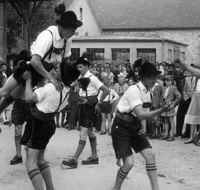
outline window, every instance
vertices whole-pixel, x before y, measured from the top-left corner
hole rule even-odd
[[[87,48],[87,53],[88,51],[90,55],[89,60],[91,62],[95,62],[99,61],[104,60],[104,49],[102,48]]]
[[[122,49],[124,48],[116,49],[115,48],[111,50],[112,52],[112,60],[114,61],[118,60],[126,62],[129,60],[130,60],[130,49],[124,49],[126,48]]]
[[[72,53],[69,59],[70,59],[70,63],[75,63],[80,56],[80,49],[78,48],[71,48],[71,53]]]
[[[185,52],[181,52],[181,60],[185,61],[186,59]]]
[[[80,19],[82,22],[83,16],[83,8],[80,8]]]
[[[168,51],[167,62],[171,63],[173,61],[172,56],[172,49],[168,49]]]
[[[152,49],[140,48],[142,49],[137,49],[137,57],[141,57],[142,58],[146,61],[148,61],[152,63],[156,63],[156,49]]]
[[[174,47],[174,61],[176,59],[180,59],[180,48],[178,47]]]

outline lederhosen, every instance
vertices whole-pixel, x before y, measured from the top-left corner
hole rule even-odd
[[[128,113],[122,113],[117,110],[117,112],[114,121],[113,120],[112,130],[111,134],[112,134],[113,145],[117,159],[122,158],[128,157],[128,156],[132,155],[132,150],[133,148],[136,153],[141,151],[146,148],[151,148],[151,146],[148,141],[146,137],[138,135],[139,132],[142,128],[141,122],[137,117],[132,114],[131,115],[132,111]],[[141,91],[138,85],[137,86],[140,91]],[[142,104],[145,106],[145,103]]]
[[[109,90],[108,101],[103,101],[100,105],[100,109],[101,113],[105,113],[108,114],[112,112],[112,104],[110,104],[110,94],[111,90]]]
[[[18,67],[13,75],[13,76],[18,83],[21,84],[25,84],[25,81],[22,76],[23,76],[24,72],[28,70],[31,71],[32,77],[32,86],[37,86],[39,82],[44,77],[40,74],[39,74],[31,64],[27,64],[27,61],[30,61],[30,57],[29,60],[26,60],[26,59],[22,62],[21,62],[19,67]],[[63,51],[63,58],[64,60],[66,45],[66,39],[64,39],[64,44],[62,48],[55,48],[53,42],[53,35],[52,31],[48,30],[51,34],[52,36],[52,44],[49,50],[44,56],[41,60],[42,63],[44,67],[48,72],[52,70],[54,66],[54,63],[51,63],[53,64],[44,61],[47,56],[49,56],[49,60],[51,59],[52,53],[52,52],[58,55],[60,55]]]
[[[90,128],[94,125],[92,125],[94,121],[95,113],[95,107],[98,101],[97,97],[98,95],[99,94],[92,96],[88,96],[87,89],[85,90],[86,94],[86,97],[81,97],[79,98],[83,100],[79,102],[80,116],[79,121],[80,126],[82,126],[88,128]],[[94,75],[91,75],[87,78],[89,78]],[[84,102],[82,103],[80,103],[80,102]]]
[[[65,100],[67,97],[69,93],[68,91],[63,99],[62,97],[62,93],[60,93],[60,101],[57,109],[52,113],[46,113],[39,111],[35,105],[31,105],[30,108],[30,112],[29,116],[25,129],[23,136],[20,143],[28,148],[39,149],[37,150],[45,149],[48,143],[50,138],[52,137],[55,132],[56,128],[54,120],[55,114],[59,112],[58,111],[61,105]]]

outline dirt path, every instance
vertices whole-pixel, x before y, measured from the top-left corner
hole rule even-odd
[[[75,130],[71,131],[61,128],[59,128],[51,140],[46,152],[46,157],[51,164],[51,169],[56,190],[110,190],[113,186],[115,179],[116,173],[118,169],[111,142],[111,137],[107,135],[100,136],[102,135],[97,134],[98,142],[98,152],[100,160],[100,165],[85,166],[81,165],[81,160],[86,159],[90,154],[90,149],[89,142],[87,142],[86,147],[80,158],[78,168],[76,169],[62,169],[60,165],[63,159],[67,158],[73,155],[77,146],[79,138],[79,132]],[[192,144],[185,145],[183,139],[177,138],[175,142],[170,142],[155,140],[150,141],[156,154],[159,179],[161,190],[200,190],[200,172],[199,170],[200,166],[199,162],[200,158],[200,149]],[[10,166],[9,163],[15,153],[14,140],[14,128],[0,125],[3,131],[0,135],[0,190],[32,190],[33,188],[27,174],[24,163],[19,165]],[[131,172],[129,173],[128,178],[123,185],[123,190],[150,190],[150,184],[145,169],[145,164],[143,159],[139,154],[135,154],[135,165]],[[23,148],[22,153],[25,161],[25,152]]]

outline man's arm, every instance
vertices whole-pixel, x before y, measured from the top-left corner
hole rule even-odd
[[[103,101],[109,93],[109,92],[108,88],[104,85],[102,85],[99,89],[100,91],[101,89],[103,93],[102,94],[100,98],[99,103],[102,103]]]
[[[37,103],[38,101],[38,99],[36,93],[33,92],[33,89],[31,83],[32,82],[31,73],[27,71],[26,71],[23,76],[23,77],[26,81],[25,96],[26,102],[29,103]]]
[[[173,108],[173,104],[172,103],[166,104],[168,103],[164,103],[161,108],[158,109],[153,111],[147,112],[143,110],[142,105],[138,105],[138,106],[134,108],[134,111],[138,119],[143,120],[149,119],[153,117],[169,110]]]

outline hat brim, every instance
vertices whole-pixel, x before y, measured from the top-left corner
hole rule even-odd
[[[80,62],[76,62],[73,64],[75,68],[76,66],[77,68],[77,65],[81,64],[85,66],[88,66],[89,68],[90,64],[88,64]]]
[[[63,26],[75,28],[81,27],[83,24],[81,21],[77,20],[77,22],[73,23],[65,22],[60,20],[56,20],[56,23],[61,26]]]
[[[63,83],[67,86],[69,86],[73,81],[77,80],[80,74],[80,71],[77,69],[72,65],[71,64],[64,61],[62,61],[60,65],[61,73],[61,78]]]
[[[150,72],[146,73],[146,72],[143,73],[141,72],[140,76],[157,76],[161,74],[163,72],[159,71],[154,71],[156,72]]]

